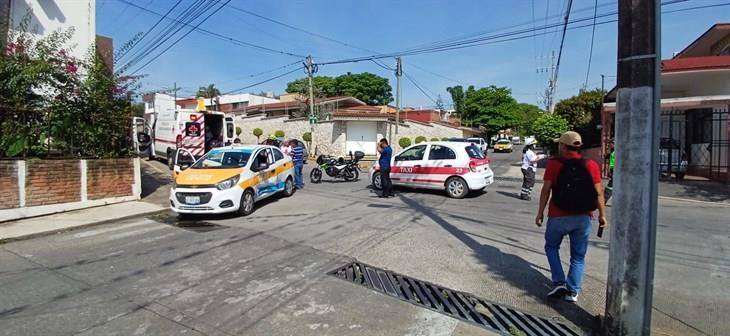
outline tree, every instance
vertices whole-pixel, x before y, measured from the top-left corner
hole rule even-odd
[[[601,122],[601,108],[605,92],[600,89],[596,89],[589,91],[581,90],[578,95],[562,100],[555,105],[555,114],[562,116],[568,123],[571,129],[581,134],[585,145],[591,145],[600,144],[601,140],[600,135],[600,131],[597,127]]]
[[[317,76],[312,78],[313,94],[317,97],[342,96],[351,96],[361,100],[369,105],[385,105],[389,103],[393,100],[392,93],[392,89],[389,84],[388,79],[374,74],[368,73],[354,74],[348,73],[337,77]],[[303,78],[288,83],[286,91],[289,93],[297,93],[302,94],[304,98],[309,96],[308,78]]]
[[[312,133],[310,132],[304,132],[302,136],[303,141],[307,142],[309,148],[311,149]]]
[[[554,139],[559,137],[563,133],[569,130],[569,125],[567,121],[559,115],[553,114],[544,114],[536,119],[532,126],[532,130],[537,141],[542,144],[548,144],[552,143]]]
[[[418,144],[426,141],[428,139],[424,136],[417,136],[415,139],[415,143]]]
[[[371,73],[352,74],[348,72],[347,74],[339,76],[335,78],[337,91],[337,95],[348,96],[354,97],[364,102],[369,105],[386,105],[393,100],[392,89],[389,84],[388,79]]]
[[[518,134],[525,136],[533,135],[532,126],[537,119],[545,112],[538,107],[534,105],[525,103],[519,103],[516,108],[516,114],[519,120],[518,124],[516,127]]]
[[[199,88],[196,94],[196,97],[209,98],[213,98],[221,95],[221,93],[218,88],[215,87],[215,84],[211,84],[206,87],[203,86]]]
[[[491,86],[474,90],[471,88],[466,92],[464,100],[463,112],[461,116],[462,121],[472,126],[484,126],[489,134],[493,134],[504,129],[516,126],[519,120],[515,112],[517,106],[517,102],[511,95],[511,90],[505,87]]]
[[[236,127],[235,130],[236,135],[239,136],[240,136],[240,135],[242,132],[243,131],[242,128],[238,127]]]
[[[145,104],[140,102],[141,103],[136,103],[131,106],[133,113],[134,116],[137,117],[142,117],[144,116]]]
[[[401,148],[405,148],[411,145],[411,141],[410,139],[406,137],[403,137],[399,139],[398,143]]]
[[[446,91],[451,95],[452,101],[456,114],[460,116],[464,109],[464,100],[466,96],[466,93],[461,85],[459,85],[452,87],[447,87]],[[474,87],[470,85],[466,91],[473,91]]]
[[[336,93],[336,86],[334,78],[326,76],[313,76],[312,81],[313,93],[315,97],[325,97],[338,95]],[[305,97],[309,97],[309,92],[308,79],[307,77],[287,83],[286,93],[298,93]]]
[[[274,134],[275,137],[280,138],[284,137],[285,136],[285,132],[282,130],[276,130]]]
[[[254,128],[252,132],[254,136],[258,137],[257,138],[257,142],[260,143],[260,136],[263,135],[263,130],[259,128]]]

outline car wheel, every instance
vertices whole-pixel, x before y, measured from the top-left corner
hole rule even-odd
[[[246,216],[252,213],[254,209],[255,200],[253,190],[249,189],[245,191],[242,195],[238,211],[238,214],[242,216]]]
[[[463,198],[468,194],[469,190],[468,186],[465,181],[465,180],[459,177],[450,177],[446,182],[446,191],[449,197],[459,199]]]
[[[375,172],[373,177],[372,180],[372,185],[374,189],[378,190],[382,190],[382,184],[381,177],[379,172]]]
[[[322,173],[321,169],[317,168],[313,168],[311,172],[310,173],[310,181],[313,183],[321,183]]]
[[[285,183],[284,194],[285,197],[289,197],[293,195],[295,192],[294,184],[292,179],[290,176],[286,181]]]
[[[174,160],[172,152],[169,148],[167,151],[167,164],[170,171],[171,169],[171,172],[174,168]]]

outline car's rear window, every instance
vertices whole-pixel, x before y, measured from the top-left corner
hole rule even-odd
[[[509,144],[511,143],[510,140],[503,139],[498,141],[497,140],[497,144]]]
[[[472,145],[465,147],[465,149],[469,157],[475,159],[483,159],[486,157],[485,156],[482,150],[477,146],[473,144]]]

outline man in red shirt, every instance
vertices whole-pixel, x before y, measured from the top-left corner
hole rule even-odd
[[[558,140],[560,157],[549,161],[544,174],[544,183],[541,192],[536,224],[539,228],[543,224],[545,208],[549,203],[548,218],[545,236],[545,250],[551,271],[553,288],[547,295],[553,298],[561,298],[570,302],[576,302],[581,285],[585,257],[591,230],[591,222],[592,214],[595,209],[599,210],[599,226],[603,228],[607,226],[604,197],[600,171],[598,164],[592,160],[583,159],[579,151],[582,144],[581,135],[573,131],[564,133]],[[559,250],[563,239],[566,235],[570,237],[570,268],[566,278],[560,259]]]

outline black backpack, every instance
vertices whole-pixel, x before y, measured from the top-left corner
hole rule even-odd
[[[597,209],[598,194],[594,186],[593,179],[586,166],[586,160],[582,158],[580,159],[559,159],[562,163],[562,167],[558,175],[556,183],[552,187],[552,199],[555,205],[562,210],[572,212],[580,213],[593,211]]]

